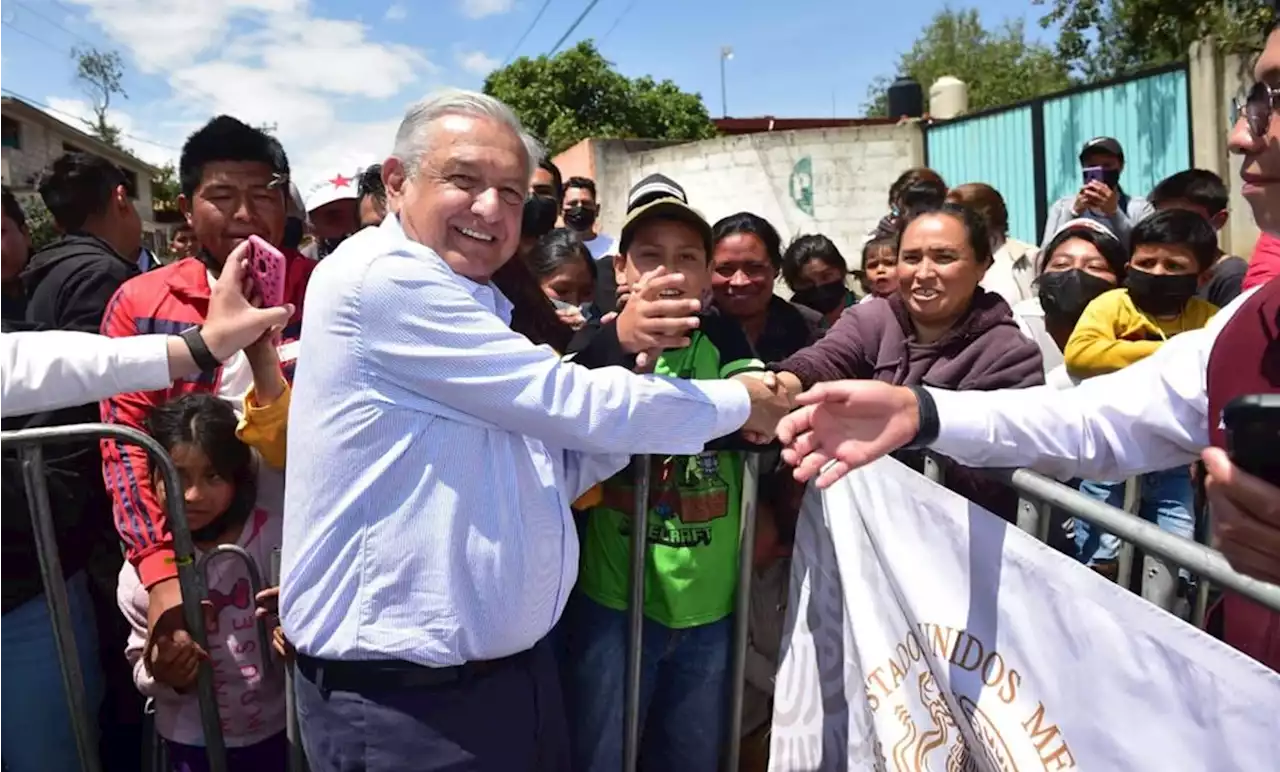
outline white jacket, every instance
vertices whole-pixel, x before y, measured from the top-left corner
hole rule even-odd
[[[68,331],[0,333],[0,416],[6,417],[53,410],[94,402],[116,394],[159,389],[171,384],[168,354],[168,336],[159,334],[110,339],[96,334]]]

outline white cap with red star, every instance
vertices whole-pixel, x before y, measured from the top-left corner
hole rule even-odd
[[[309,213],[329,203],[340,200],[357,198],[358,184],[362,168],[357,166],[334,172],[325,175],[307,189],[304,199],[306,210]]]

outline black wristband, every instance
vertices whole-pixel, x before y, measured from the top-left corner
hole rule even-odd
[[[918,386],[908,386],[917,399],[918,407],[919,428],[915,436],[903,449],[912,450],[925,449],[937,439],[940,431],[940,420],[936,404],[930,393],[925,388]]]
[[[215,371],[221,364],[217,358],[212,354],[201,333],[201,328],[197,326],[183,331],[180,336],[186,344],[197,366],[202,372],[207,373]]]

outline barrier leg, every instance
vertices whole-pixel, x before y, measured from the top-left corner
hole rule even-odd
[[[306,772],[306,762],[301,742],[294,689],[294,662],[287,662],[285,669],[286,735],[289,747],[288,772]],[[279,587],[281,579],[281,551],[277,549],[272,551],[270,572],[272,584]]]
[[[1048,531],[1048,517],[1044,507],[1028,498],[1019,497],[1017,507],[1017,524],[1018,528],[1042,541],[1047,541]]]
[[[637,456],[632,458],[635,468],[635,495],[630,546],[630,573],[626,675],[624,700],[623,772],[635,772],[638,763],[641,731],[640,718],[645,578],[645,568],[647,553],[647,531],[651,467],[650,456]]]
[[[1117,558],[1117,583],[1126,589],[1133,591],[1133,575],[1134,553],[1135,549],[1132,543],[1124,541],[1120,546]],[[1129,478],[1125,484],[1124,511],[1136,517],[1140,501],[1140,478]],[[1137,590],[1141,590],[1141,582]]]
[[[1206,576],[1196,575],[1196,595],[1192,612],[1191,623],[1198,628],[1203,629],[1205,624],[1210,593],[1210,583]],[[1201,514],[1201,518],[1197,532],[1197,541],[1208,546],[1211,542],[1211,525],[1210,521],[1211,513],[1206,505]]]
[[[46,481],[43,448],[37,444],[20,448],[21,467],[27,494],[29,498],[33,531],[45,596],[49,611],[77,752],[83,772],[100,772],[95,730],[96,718],[89,712],[82,669],[75,643],[66,584],[60,559]]]
[[[731,772],[736,772],[739,767],[742,716],[745,692],[745,675],[750,613],[750,594],[752,585],[759,478],[757,454],[746,454],[743,473],[740,530],[739,578],[735,603],[732,660],[730,675],[732,690],[727,725],[729,733],[727,759],[723,768]]]

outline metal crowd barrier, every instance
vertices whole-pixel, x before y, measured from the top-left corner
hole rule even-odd
[[[18,449],[44,588],[82,772],[101,772],[97,749],[96,716],[89,710],[83,675],[75,644],[66,584],[60,559],[46,480],[44,444],[108,439],[143,447],[160,472],[167,490],[177,492],[183,489],[178,471],[160,443],[144,433],[127,427],[102,423],[0,432],[0,444]],[[182,495],[172,495],[168,498],[168,524],[173,537],[185,625],[195,642],[208,649],[202,604],[207,596],[197,570],[194,545],[186,519]],[[224,740],[215,696],[211,663],[207,659],[198,668],[197,691],[210,772],[227,772]]]
[[[1050,478],[1026,469],[988,470],[989,476],[1006,484],[1019,494],[1017,527],[1044,541],[1051,507],[1088,522],[1111,533],[1139,549],[1146,555],[1185,569],[1223,589],[1237,593],[1275,611],[1280,611],[1280,586],[1265,583],[1236,572],[1221,554],[1205,544],[1171,534],[1129,512],[1112,507]],[[925,474],[936,482],[942,482],[941,467],[934,460],[932,467],[926,462]],[[1202,617],[1191,621],[1201,623],[1208,593],[1206,588],[1199,588],[1196,602]]]
[[[637,769],[642,731],[640,709],[644,613],[645,569],[648,552],[648,524],[651,465],[649,456],[634,456],[633,463],[636,479],[630,548],[627,655],[624,700],[623,772],[633,772]],[[739,765],[741,723],[745,691],[745,673],[749,626],[749,608],[752,583],[759,473],[759,454],[746,452],[742,485],[740,528],[739,579],[736,592],[733,625],[732,659],[730,671],[731,687],[724,770],[736,771]]]

